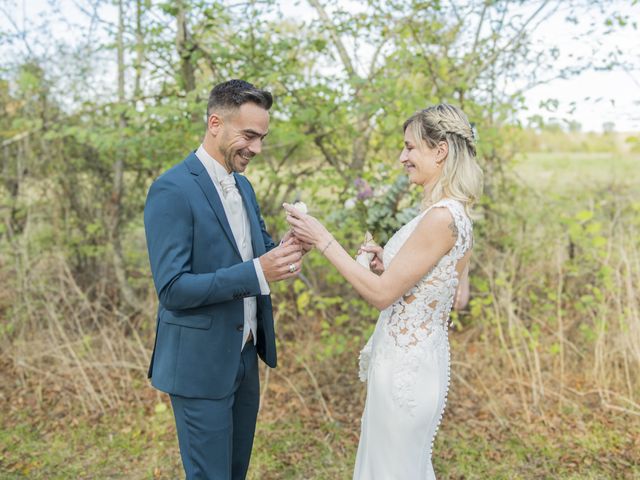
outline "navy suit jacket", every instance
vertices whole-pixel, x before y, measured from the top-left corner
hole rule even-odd
[[[152,275],[159,300],[156,336],[149,372],[153,386],[167,393],[194,398],[223,398],[231,392],[239,365],[244,323],[244,296],[257,296],[257,352],[269,367],[277,366],[271,297],[262,295],[252,259],[243,263],[219,196],[202,162],[192,152],[186,159],[157,178],[149,190],[144,211],[144,223]],[[253,188],[244,176],[234,174],[249,219],[254,257],[258,257],[275,246],[265,228]]]

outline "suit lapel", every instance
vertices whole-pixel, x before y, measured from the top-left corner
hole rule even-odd
[[[185,162],[196,182],[200,187],[217,217],[228,239],[236,253],[241,257],[240,252],[238,248],[220,198],[217,191],[203,165],[194,153],[191,153]]]
[[[252,246],[255,258],[265,253],[266,249],[262,240],[262,231],[257,214],[252,201],[253,195],[247,182],[241,181],[238,174],[234,173],[236,180],[236,184],[241,195],[250,224]]]

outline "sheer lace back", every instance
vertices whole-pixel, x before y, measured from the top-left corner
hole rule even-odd
[[[386,330],[398,347],[410,348],[420,344],[437,330],[446,334],[448,323],[448,319],[453,303],[458,283],[456,267],[458,262],[472,246],[472,225],[461,202],[450,199],[444,199],[434,204],[405,225],[390,239],[385,248],[383,258],[384,265],[387,269],[393,258],[411,235],[422,218],[433,208],[448,208],[453,218],[452,230],[457,236],[454,246],[412,289],[391,305]]]

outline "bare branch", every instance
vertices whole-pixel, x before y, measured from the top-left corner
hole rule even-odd
[[[28,52],[30,57],[36,57],[32,49],[27,40],[27,31],[23,28],[19,27],[14,19],[4,8],[0,7],[0,12],[4,15],[15,31],[15,36],[21,40]]]
[[[488,4],[489,3],[485,2],[482,10],[476,31],[473,45],[471,50],[474,55],[476,52],[479,41],[481,31],[483,26],[484,20],[488,8]]]
[[[352,62],[343,43],[340,38],[331,20],[319,0],[308,0],[310,5],[315,8],[323,24],[328,31],[341,59],[343,65],[350,79],[357,78],[358,76],[355,70]]]

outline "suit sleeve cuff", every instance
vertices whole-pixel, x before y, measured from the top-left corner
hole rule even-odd
[[[253,260],[260,288],[261,295],[267,295],[271,294],[269,285],[264,275],[259,259],[255,258]]]

